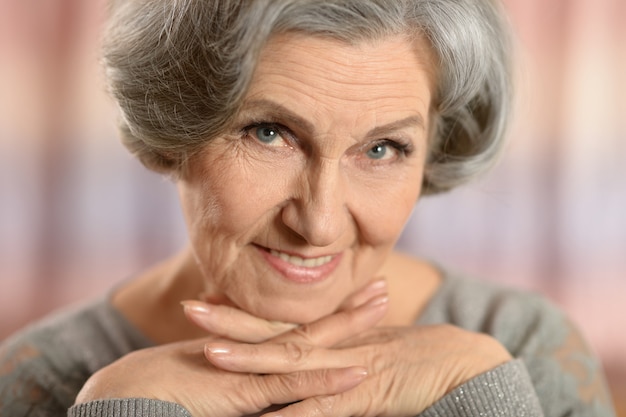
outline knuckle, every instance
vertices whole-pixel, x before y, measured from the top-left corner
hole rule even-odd
[[[258,409],[263,409],[270,406],[275,395],[274,388],[266,378],[259,378],[250,374],[245,384],[241,386],[238,392],[240,392],[247,403]]]
[[[294,365],[299,365],[305,362],[311,350],[311,348],[302,344],[293,342],[286,342],[282,345],[286,354],[286,358],[289,364]]]
[[[295,373],[282,375],[279,380],[283,389],[285,389],[285,392],[300,392],[307,389],[309,385],[309,379],[306,373]]]
[[[311,399],[314,403],[315,408],[317,409],[318,413],[317,415],[322,416],[334,416],[333,412],[336,401],[336,396],[318,396]]]
[[[367,367],[369,372],[375,375],[379,375],[387,370],[391,368],[395,365],[399,365],[400,355],[398,351],[394,354],[390,355],[381,350],[377,350],[368,354],[366,359]]]
[[[330,392],[335,391],[340,384],[339,378],[337,378],[336,373],[331,370],[324,369],[319,371],[303,371],[280,375],[274,380],[276,384],[274,388],[280,392],[285,394],[290,393],[297,393],[305,395],[310,395],[311,391],[320,392],[322,386],[327,388],[322,391]]]
[[[329,369],[324,369],[319,372],[319,376],[320,382],[322,386],[331,387],[334,389],[339,383],[337,376],[336,378],[336,373]]]

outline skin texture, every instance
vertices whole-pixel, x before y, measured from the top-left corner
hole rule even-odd
[[[402,37],[353,46],[326,39],[291,34],[272,39],[264,49],[242,109],[226,133],[219,136],[191,161],[189,169],[178,184],[192,248],[210,300],[219,300],[265,319],[299,323],[311,322],[337,310],[348,296],[372,280],[392,249],[418,198],[426,158],[432,82],[428,66],[429,58]],[[312,282],[297,282],[287,279],[267,258],[270,249],[306,258],[333,256],[334,269],[322,272],[322,279]],[[268,144],[259,139],[259,126],[263,135],[271,132],[276,138]],[[406,147],[406,153],[393,146]]]
[[[262,375],[232,372],[220,369],[207,362],[203,355],[206,343],[220,339],[214,335],[200,339],[171,343],[133,352],[95,373],[87,382],[77,396],[76,404],[101,399],[124,398],[154,398],[181,404],[194,416],[209,416],[238,417],[244,415],[256,415],[263,410],[274,408],[273,404],[292,403],[312,396],[335,394],[346,391],[363,381],[367,376],[366,368],[348,366],[337,369],[322,369],[298,372]],[[353,336],[371,327],[380,320],[387,310],[386,297],[374,296],[357,308],[334,314],[310,325],[310,330],[320,339],[332,344],[336,341],[339,333],[341,338]],[[258,337],[259,333],[265,331],[263,326],[257,326],[257,330],[249,333],[243,338]],[[241,320],[256,324],[259,319],[246,315],[239,315]],[[223,309],[210,317],[220,322],[225,316]],[[368,290],[363,290],[356,297],[368,297]],[[294,337],[302,337],[301,329],[293,333]]]
[[[265,415],[276,407],[280,416],[414,416],[464,381],[511,359],[505,349],[493,338],[448,326],[415,327],[411,325],[440,282],[437,272],[431,267],[391,252],[419,195],[427,150],[433,78],[426,49],[399,36],[351,46],[327,39],[290,34],[271,39],[263,52],[242,109],[229,128],[192,159],[177,184],[190,236],[190,248],[119,290],[112,301],[129,320],[161,346],[132,353],[95,373],[78,395],[77,403],[104,398],[145,397],[177,402],[196,415],[222,416]],[[269,250],[298,255],[301,260],[321,257],[322,267],[292,267]]]

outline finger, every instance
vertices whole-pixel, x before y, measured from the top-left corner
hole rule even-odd
[[[367,373],[363,367],[350,367],[339,369],[330,369],[293,373],[281,375],[267,375],[260,377],[254,377],[253,381],[258,385],[258,391],[263,393],[263,400],[262,409],[274,404],[287,404],[318,396],[327,397],[342,393],[358,385],[367,378]]]
[[[356,413],[348,410],[348,408],[338,395],[328,395],[326,396],[319,396],[311,397],[303,401],[289,405],[275,412],[267,413],[263,414],[262,417],[342,417],[356,415]]]
[[[345,310],[325,317],[315,322],[299,326],[289,332],[280,335],[271,339],[271,342],[283,343],[288,342],[302,343],[314,346],[327,347],[332,347],[358,334],[375,326],[384,316],[388,309],[388,298],[386,294],[376,296],[365,304],[351,310]]]
[[[385,279],[381,277],[378,277],[360,290],[347,298],[341,305],[341,310],[347,310],[356,308],[376,297],[387,293],[387,283]]]
[[[297,324],[265,320],[251,315],[237,308],[220,304],[213,304],[195,300],[182,301],[185,314],[190,321],[212,334],[240,342],[251,343],[259,343],[285,333],[296,328]],[[329,323],[335,323],[336,326],[343,326],[345,321],[351,317],[361,313],[361,319],[367,319],[367,314],[363,317],[362,312],[351,314],[347,313],[347,308],[363,307],[365,303],[386,293],[386,280],[376,280],[357,292],[344,303],[342,310],[346,310],[346,314],[342,311],[337,318],[331,319]],[[316,329],[317,325],[310,329],[306,325],[298,331],[301,339],[307,335],[310,330]],[[337,338],[328,341],[325,345],[330,346]],[[365,328],[371,327],[364,322]],[[375,303],[369,306],[374,307]],[[330,328],[327,333],[331,333]]]
[[[223,305],[215,305],[195,300],[187,300],[182,302],[184,308],[184,312],[188,319],[209,333],[236,341],[248,343],[258,343],[262,342],[289,331],[295,328],[296,324],[265,320],[254,316],[234,307]]]
[[[218,368],[234,372],[239,372],[265,374],[282,374],[317,369],[340,368],[360,365],[358,356],[353,352],[338,350],[332,350],[314,347],[310,345],[291,342],[279,343],[249,344],[239,343],[217,342],[212,341],[205,344],[205,358]]]

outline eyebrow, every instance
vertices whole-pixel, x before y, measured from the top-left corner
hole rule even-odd
[[[309,121],[293,112],[284,106],[271,100],[265,99],[256,99],[245,102],[242,108],[242,113],[255,112],[257,108],[262,109],[264,117],[269,117],[277,119],[283,119],[307,131],[312,132],[315,130],[315,126]],[[369,137],[383,136],[408,127],[417,127],[426,130],[424,119],[419,113],[384,125],[378,126],[370,130],[366,136]]]

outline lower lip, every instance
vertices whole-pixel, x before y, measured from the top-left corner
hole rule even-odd
[[[306,267],[294,265],[278,257],[274,256],[266,249],[258,248],[261,254],[269,264],[281,274],[285,278],[289,281],[301,284],[307,284],[318,283],[326,280],[337,267],[341,260],[341,254],[333,256],[330,262],[316,267]]]

